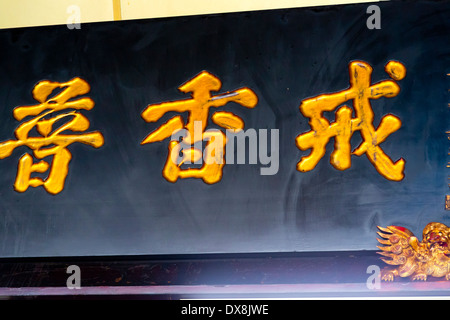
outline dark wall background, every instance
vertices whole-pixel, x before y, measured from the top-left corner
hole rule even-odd
[[[13,190],[19,157],[29,148],[19,148],[9,157],[0,161],[0,256],[45,256],[208,253],[213,252],[244,252],[376,249],[376,225],[402,225],[419,234],[431,220],[450,224],[449,213],[444,210],[444,195],[449,193],[447,164],[449,119],[448,97],[450,65],[450,3],[446,1],[376,2],[381,9],[381,30],[369,30],[366,26],[368,4],[103,23],[81,24],[81,30],[70,30],[65,26],[0,30],[0,141],[14,139],[14,131],[19,124],[11,115],[15,106],[35,104],[30,91],[42,79],[64,82],[78,76],[89,82],[92,91],[87,95],[97,103],[93,110],[84,113],[91,122],[90,131],[101,130],[106,143],[100,150],[77,143],[68,146],[73,155],[64,191],[54,197],[40,187],[19,194]],[[246,86],[254,90],[259,98],[259,105],[251,111],[232,103],[223,108],[243,117],[247,129],[280,129],[280,170],[276,176],[260,176],[260,165],[225,165],[222,182],[212,186],[195,179],[180,180],[174,184],[167,182],[161,175],[166,158],[168,141],[140,146],[141,139],[175,114],[169,114],[156,124],[148,124],[139,116],[148,104],[188,98],[176,89],[204,69],[221,78],[223,92]],[[402,120],[403,126],[382,144],[382,148],[394,161],[401,157],[406,159],[405,179],[400,182],[388,181],[378,174],[365,155],[352,158],[352,167],[340,173],[328,163],[334,142],[329,143],[326,155],[313,172],[296,172],[296,163],[310,151],[302,152],[295,145],[296,136],[311,129],[299,110],[301,99],[342,90],[349,86],[348,63],[356,58],[372,64],[374,83],[388,78],[383,66],[390,60],[399,60],[407,67],[407,77],[399,82],[402,91],[396,98],[372,101],[376,127],[384,114],[393,113]],[[355,148],[362,139],[357,132],[351,141]]]

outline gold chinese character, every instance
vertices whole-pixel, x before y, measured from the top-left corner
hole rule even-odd
[[[185,129],[187,133],[182,142],[172,140],[169,144],[169,151],[163,173],[166,180],[174,183],[179,178],[201,178],[205,183],[212,184],[221,181],[224,163],[225,146],[227,142],[227,136],[220,130],[205,130],[208,124],[209,109],[221,107],[230,102],[234,102],[248,108],[254,108],[258,101],[256,94],[251,90],[245,87],[225,94],[212,95],[210,91],[219,91],[222,85],[221,81],[209,72],[204,71],[199,74],[178,88],[183,93],[191,93],[191,99],[175,101],[149,105],[142,113],[142,118],[148,122],[156,122],[166,113],[172,111],[180,113],[184,112],[188,113],[187,123],[184,123],[184,119],[179,115],[172,118],[148,135],[141,144],[151,143],[164,140],[180,130]],[[244,129],[244,121],[238,116],[230,112],[218,111],[211,116],[212,121],[219,126],[226,129],[238,131]],[[181,169],[182,164],[189,164],[201,160],[203,154],[204,162],[201,168],[195,168]],[[199,141],[208,141],[204,153],[196,146]],[[178,163],[173,159],[172,155],[183,153],[182,160]],[[187,144],[190,148],[182,148],[182,143]]]
[[[90,110],[95,106],[92,99],[85,97],[73,100],[76,96],[88,93],[91,88],[87,82],[77,77],[65,83],[42,81],[37,84],[32,91],[33,98],[40,103],[36,105],[16,107],[13,112],[14,118],[19,121],[29,116],[35,117],[21,124],[15,131],[16,140],[10,140],[0,143],[0,159],[10,156],[15,148],[22,146],[26,146],[33,150],[33,154],[38,160],[50,156],[54,156],[51,165],[44,160],[34,163],[32,155],[26,153],[20,158],[14,187],[17,192],[25,192],[29,186],[34,187],[42,186],[51,194],[57,194],[63,190],[66,177],[68,173],[68,167],[72,157],[71,153],[67,148],[71,143],[80,142],[98,148],[104,144],[104,139],[101,133],[97,132],[76,135],[70,134],[62,134],[66,131],[79,132],[87,130],[90,124],[88,118],[75,110]],[[45,180],[39,177],[30,177],[33,172],[43,173],[50,169],[48,176]],[[39,136],[30,136],[31,130],[35,128]],[[54,129],[55,124],[63,120],[67,121]],[[61,89],[61,91],[50,97],[55,89]],[[69,112],[61,113],[67,109],[75,109]]]
[[[404,179],[404,168],[405,162],[402,158],[394,163],[383,151],[379,145],[391,134],[401,128],[401,122],[399,118],[391,114],[385,115],[376,130],[373,124],[374,114],[369,100],[384,97],[390,98],[397,96],[401,89],[395,81],[387,80],[371,85],[372,66],[362,61],[355,61],[349,64],[350,82],[350,88],[333,94],[325,94],[303,100],[300,109],[301,113],[310,119],[309,123],[312,130],[297,137],[296,142],[299,149],[303,150],[312,149],[309,155],[301,159],[297,166],[297,170],[304,172],[312,170],[325,154],[326,145],[333,136],[335,140],[335,149],[332,154],[330,162],[338,170],[348,169],[351,165],[351,154],[359,156],[365,153],[378,172],[387,179],[397,181]],[[406,68],[399,62],[391,61],[386,65],[385,70],[393,80],[402,80],[406,75]],[[340,105],[352,99],[355,117],[352,118],[353,109],[345,105],[337,110],[335,116],[335,122],[330,123],[322,114],[327,111],[333,111]],[[351,152],[350,139],[355,131],[360,131],[363,141],[360,146]]]

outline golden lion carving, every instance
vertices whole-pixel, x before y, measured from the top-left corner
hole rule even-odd
[[[384,269],[381,274],[381,279],[385,281],[393,281],[395,277],[410,277],[414,281],[426,281],[429,276],[439,278],[444,276],[446,280],[450,280],[450,228],[441,223],[431,222],[423,229],[423,240],[419,241],[410,230],[403,227],[391,226],[384,228],[378,226],[380,232],[376,232],[384,239],[376,239],[385,246],[378,246],[382,251],[377,253],[382,255],[387,258],[381,258],[385,263],[397,267]]]

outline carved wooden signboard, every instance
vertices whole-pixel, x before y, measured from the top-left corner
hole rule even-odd
[[[377,226],[401,225],[418,234],[431,220],[449,225],[448,181],[450,58],[450,1],[405,1],[223,14],[130,21],[82,24],[79,29],[60,26],[0,30],[0,257],[319,251],[375,250]]]

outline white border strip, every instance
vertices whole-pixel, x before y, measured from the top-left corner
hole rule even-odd
[[[359,297],[384,296],[389,297],[393,296],[406,297],[428,296],[441,297],[450,299],[450,281],[437,281],[435,282],[410,282],[406,283],[398,282],[381,284],[381,289],[376,289],[372,290],[368,289],[365,283],[318,284],[278,284],[256,285],[228,285],[222,286],[200,285],[142,286],[106,286],[82,287],[79,289],[71,289],[64,287],[44,287],[0,288],[0,296],[53,296],[76,295],[181,295],[185,296],[194,295],[250,295],[254,294],[261,295],[287,295],[303,297],[307,297],[312,295],[316,296]]]

